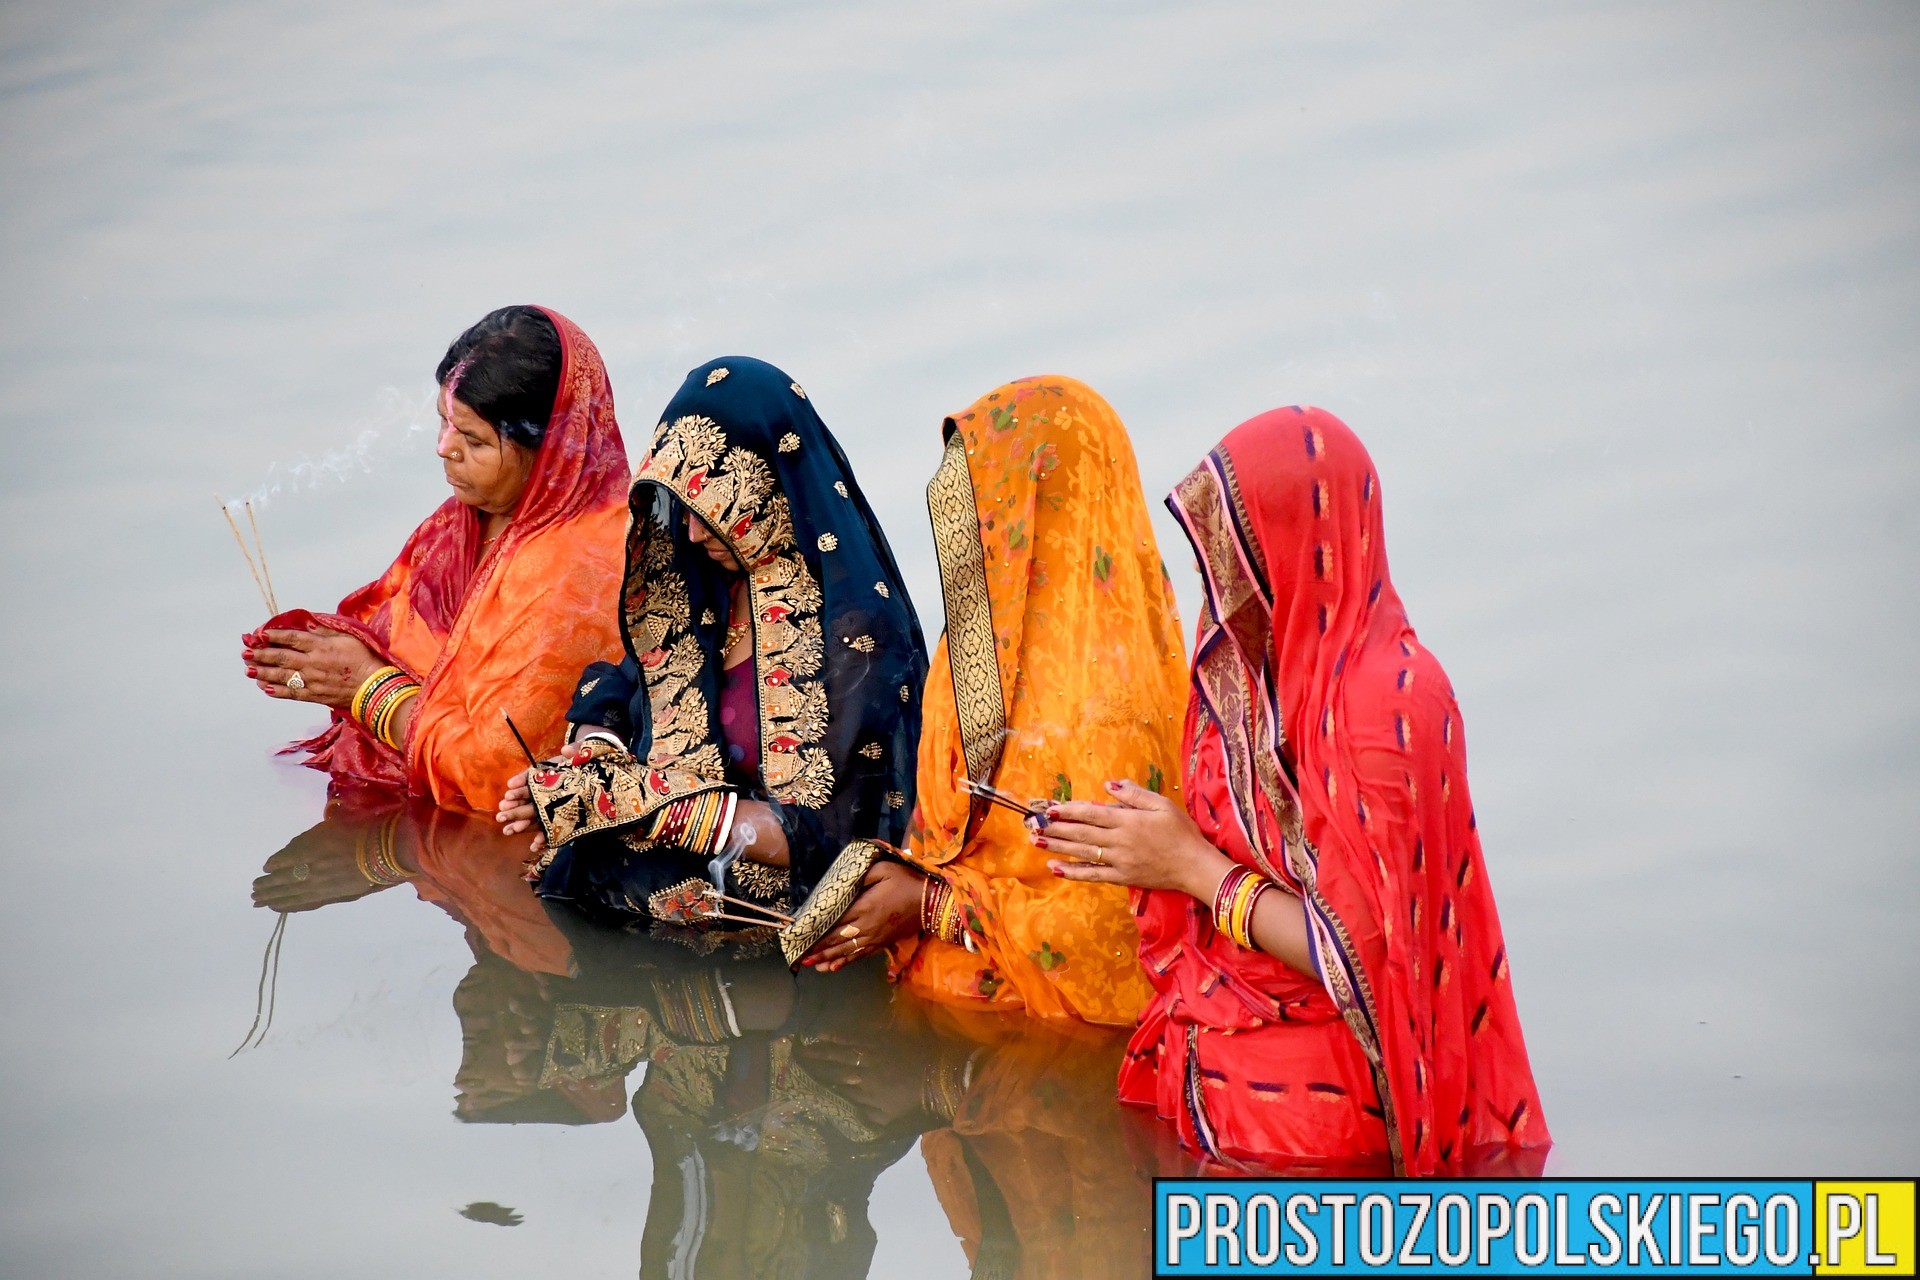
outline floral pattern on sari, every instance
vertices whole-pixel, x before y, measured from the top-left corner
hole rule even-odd
[[[1118,416],[1095,392],[1070,378],[1042,377],[1010,382],[947,421],[943,459],[928,490],[948,623],[929,675],[919,758],[920,796],[907,857],[951,884],[972,949],[929,938],[896,953],[904,982],[919,994],[948,1003],[1023,1009],[1034,1017],[1115,1025],[1130,1023],[1149,990],[1134,957],[1135,932],[1126,890],[1054,878],[1017,814],[975,801],[959,784],[973,778],[1029,799],[1097,796],[1109,778],[1176,779],[1178,711],[1185,658],[1171,592],[1159,560],[1130,443]]]

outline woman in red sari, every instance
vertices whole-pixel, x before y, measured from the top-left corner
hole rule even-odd
[[[1206,1159],[1234,1166],[1415,1174],[1539,1172],[1550,1142],[1525,1052],[1500,928],[1468,796],[1461,717],[1441,664],[1420,645],[1387,574],[1378,476],[1360,440],[1329,413],[1295,407],[1264,414],[1233,430],[1168,499],[1195,548],[1206,585],[1185,728],[1183,808],[1125,780],[1108,784],[1114,803],[1055,805],[1036,841],[1058,854],[1057,875],[1137,886],[1142,958],[1156,992],[1134,1033],[1120,1079],[1121,1100],[1172,1120],[1184,1144]]]
[[[335,614],[285,613],[243,640],[246,672],[268,695],[331,706],[333,723],[320,735],[291,749],[309,751],[308,765],[331,772],[334,782],[404,788],[448,807],[489,812],[525,760],[501,714],[508,712],[536,752],[559,746],[574,685],[584,666],[622,651],[613,603],[623,567],[627,465],[604,364],[590,339],[565,317],[544,308],[517,306],[491,312],[452,344],[439,366],[441,429],[437,449],[454,494],[416,529],[383,577],[346,597]]]

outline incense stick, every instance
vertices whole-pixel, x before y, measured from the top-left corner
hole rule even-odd
[[[244,503],[253,535],[261,574],[265,582],[265,589],[270,610],[275,616],[280,612],[277,605],[277,595],[274,590],[264,551],[264,543],[259,531],[251,500]]]
[[[512,720],[510,714],[503,709],[502,716],[513,736],[521,748],[530,767],[538,767],[538,762],[517,727]]]
[[[985,784],[976,783],[969,779],[962,778],[962,787],[976,797],[1009,809],[1029,818],[1038,816],[1039,811],[1029,805],[1020,804],[1005,794]]]
[[[234,519],[227,503],[216,494],[216,498],[253,577],[257,587],[271,615],[278,612],[273,606],[272,598],[266,587]]]
[[[769,921],[761,919],[752,919],[716,911],[707,913],[695,918],[700,922],[712,920],[724,920],[737,922],[761,928],[770,928],[774,927]]]
[[[793,918],[790,916],[763,905],[729,895],[716,888],[709,888],[706,892],[708,897],[720,900],[742,908],[761,912],[785,924],[791,923]]]
[[[1044,807],[1044,802],[1037,801],[1029,803],[1020,801],[1018,797],[995,787],[990,784],[969,779],[970,785],[984,795],[994,797],[1032,812],[1036,807]]]

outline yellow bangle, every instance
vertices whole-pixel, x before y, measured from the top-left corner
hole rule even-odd
[[[405,675],[399,667],[391,665],[386,665],[378,668],[365,679],[356,691],[350,703],[349,713],[352,719],[364,725],[369,701],[376,688],[392,677]]]
[[[1262,876],[1249,876],[1243,883],[1233,905],[1228,932],[1236,943],[1249,949],[1254,949],[1255,945],[1251,937],[1251,927],[1254,909],[1261,894],[1272,887],[1272,882]]]

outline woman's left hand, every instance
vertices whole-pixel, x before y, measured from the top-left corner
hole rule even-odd
[[[363,642],[348,633],[322,628],[313,630],[270,630],[259,633],[266,644],[242,650],[248,673],[268,696],[319,703],[345,709],[365,679],[382,664]]]
[[[529,784],[530,770],[524,770],[510,779],[497,807],[496,820],[501,826],[501,833],[509,837],[531,830],[535,832],[528,847],[535,856],[545,851],[546,845],[544,831],[538,827]],[[557,758],[546,761],[550,765],[562,764],[566,762]]]
[[[1061,802],[1047,806],[1047,821],[1031,836],[1036,846],[1065,856],[1048,863],[1055,874],[1070,879],[1151,889],[1170,889],[1205,898],[1216,888],[1230,861],[1209,843],[1186,811],[1170,799],[1125,780],[1106,784],[1116,803]]]
[[[838,922],[800,962],[830,973],[850,962],[918,932],[925,875],[896,861],[877,861],[864,876],[861,893]]]

